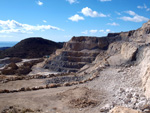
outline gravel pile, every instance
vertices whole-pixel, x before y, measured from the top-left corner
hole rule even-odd
[[[150,113],[150,99],[147,99],[143,93],[142,95],[143,89],[135,88],[136,89],[131,88],[123,89],[125,88],[121,88],[115,93],[117,94],[112,95],[116,98],[115,99],[112,103],[107,104],[100,109],[100,111],[104,112],[108,111],[114,107],[115,106],[123,106],[129,108],[135,109],[143,112],[144,113]]]
[[[82,76],[66,76],[62,77],[55,77],[51,79],[45,81],[46,84],[50,84],[53,83],[58,84],[62,84],[67,82],[67,83],[76,81],[80,81],[84,80],[84,77]]]

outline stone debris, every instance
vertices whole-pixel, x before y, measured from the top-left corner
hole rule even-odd
[[[24,108],[17,106],[10,106],[5,108],[0,112],[3,113],[43,113],[42,110],[38,109],[39,110],[33,110],[29,108]]]
[[[114,96],[116,100],[111,103],[113,104],[108,103],[110,104],[107,104],[100,109],[101,112],[107,112],[113,108],[115,106],[122,106],[133,109],[139,110],[142,112],[136,112],[139,113],[143,112],[145,113],[149,111],[150,113],[150,99],[147,99],[146,96],[143,95],[142,92],[136,92],[141,90],[139,89],[132,89],[126,88],[128,89],[120,88]],[[125,111],[121,111],[119,110],[118,112],[114,110],[113,110],[109,113],[126,113],[126,109]],[[131,113],[133,112],[128,112]],[[119,109],[121,109],[120,107]]]
[[[111,109],[109,113],[143,113],[141,111],[135,110],[128,108],[120,106],[118,106],[114,107],[112,110]]]

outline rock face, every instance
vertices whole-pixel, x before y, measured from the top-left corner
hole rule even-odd
[[[150,19],[148,22],[143,24],[143,26],[139,29],[135,31],[134,32],[132,36],[131,37],[132,40],[139,43],[147,43],[145,44],[150,43],[150,39],[147,37],[150,37]]]
[[[15,73],[18,68],[18,66],[14,63],[13,63],[9,64],[9,65],[5,67],[6,68],[2,70],[2,74],[8,75],[12,75],[15,74]]]
[[[64,72],[75,72],[79,70],[80,68],[89,63],[92,63],[95,59],[97,55],[98,55],[100,50],[104,50],[107,49],[109,43],[105,38],[89,37],[73,37],[69,42],[65,43],[63,49],[61,50],[57,50],[55,54],[52,59],[51,59],[45,64],[45,68],[55,71]]]
[[[141,48],[139,53],[137,54],[139,54],[138,58],[140,67],[141,67],[141,71],[140,76],[142,80],[143,85],[145,92],[146,97],[149,98],[150,98],[150,87],[149,89],[150,81],[150,62],[149,64],[150,60],[150,56],[149,58],[150,54],[150,49],[149,45]]]
[[[13,47],[7,49],[0,52],[0,58],[8,57],[12,57],[27,58],[36,58],[43,57],[45,55],[49,55],[56,51],[56,49],[58,49],[62,48],[62,44],[61,43],[57,43],[52,41],[37,37],[37,38],[35,37],[33,38],[31,38],[25,39],[20,42]]]
[[[106,38],[105,40],[105,37],[100,38],[94,37],[85,37],[81,36],[83,37],[73,37],[69,42],[64,45],[64,49],[67,50],[80,51],[85,49],[89,50],[96,49],[107,49],[108,45],[108,42]]]
[[[150,25],[150,21],[149,21],[143,25],[140,29],[127,32],[115,33],[109,33],[107,37],[88,37],[84,36],[78,37],[74,37],[68,42],[64,44],[63,49],[59,50],[56,51],[47,62],[44,67],[51,70],[55,71],[64,72],[76,72],[80,69],[87,64],[91,63],[94,61],[95,63],[100,62],[104,62],[112,66],[119,66],[136,60],[136,55],[139,47],[143,45],[148,44],[150,41],[149,36],[150,38],[150,31],[149,33]],[[98,58],[95,57],[99,56],[98,57]],[[96,60],[96,61],[93,60],[97,59]],[[100,54],[103,53],[105,54]]]

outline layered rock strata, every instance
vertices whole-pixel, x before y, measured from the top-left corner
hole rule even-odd
[[[87,37],[83,36],[79,37],[74,37],[68,42],[64,44],[63,49],[58,50],[54,53],[56,54],[51,55],[50,59],[47,61],[44,67],[44,68],[55,71],[60,72],[76,72],[80,69],[85,65],[93,62],[98,54],[103,51],[107,50],[110,43],[111,43],[117,40],[117,41],[121,40],[121,36],[117,34],[109,34],[108,37],[100,37],[102,38],[94,37]]]
[[[62,72],[76,72],[80,69],[85,65],[93,62],[97,56],[100,58],[104,56],[102,55],[97,55],[103,53],[104,52],[107,54],[104,59],[108,58],[107,60],[110,65],[121,65],[126,63],[132,60],[135,60],[135,55],[137,51],[138,47],[142,46],[142,45],[150,43],[150,38],[146,38],[150,36],[150,21],[146,22],[141,28],[127,32],[113,33],[109,33],[108,36],[104,37],[86,37],[88,36],[73,37],[69,42],[65,43],[62,49],[56,51],[46,63],[44,67],[45,68],[55,71]]]

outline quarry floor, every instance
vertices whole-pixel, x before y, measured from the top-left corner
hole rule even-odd
[[[41,113],[95,113],[100,113],[100,108],[107,104],[118,101],[119,96],[115,96],[121,88],[126,89],[138,89],[136,93],[143,94],[142,87],[141,89],[142,84],[141,79],[139,76],[140,70],[138,66],[132,66],[130,67],[108,67],[105,69],[99,72],[99,77],[91,81],[89,81],[83,84],[81,84],[70,86],[66,86],[55,88],[45,89],[34,91],[22,92],[12,93],[8,93],[0,94],[0,111],[10,106],[18,106],[22,108],[29,108],[35,111],[39,111]],[[33,79],[29,80],[11,81],[7,83],[0,83],[0,89],[17,89],[22,87],[39,86],[45,85],[45,80],[47,79]]]

